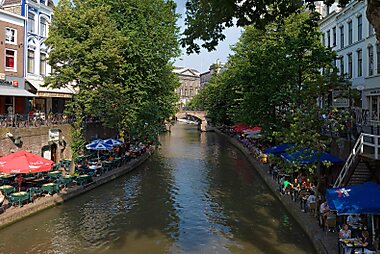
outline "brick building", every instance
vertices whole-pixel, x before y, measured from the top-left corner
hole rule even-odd
[[[22,114],[26,114],[28,107],[28,100],[34,96],[34,95],[25,90],[24,67],[24,49],[25,45],[24,40],[24,28],[25,18],[19,15],[2,10],[0,10],[0,54],[4,57],[0,57],[0,115],[11,115],[15,113]]]

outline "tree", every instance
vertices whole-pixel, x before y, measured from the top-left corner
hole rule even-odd
[[[73,84],[79,92],[74,99],[73,111],[79,120],[89,116],[98,117],[105,126],[111,127],[123,132],[135,134],[134,138],[139,141],[156,139],[158,127],[174,113],[177,98],[174,91],[179,84],[178,79],[172,71],[173,67],[171,59],[179,54],[178,40],[178,29],[175,24],[176,16],[173,10],[175,6],[173,1],[153,0],[110,1],[106,0],[61,0],[55,9],[55,16],[46,43],[51,49],[49,61],[54,71],[51,76],[46,78],[46,83],[56,87],[62,87],[69,83]]]
[[[321,115],[328,115],[332,109],[327,102],[332,90],[338,87],[345,89],[349,86],[341,84],[335,68],[332,63],[335,58],[335,53],[321,44],[318,23],[318,16],[304,12],[300,14],[294,14],[284,19],[267,24],[264,29],[258,29],[252,26],[247,26],[238,43],[233,47],[235,53],[228,60],[226,70],[209,84],[199,95],[202,99],[209,116],[214,120],[220,123],[225,123],[226,119],[249,125],[260,125],[269,141],[274,142],[274,138],[298,145],[294,149],[309,148],[309,151],[316,151],[318,156],[327,149],[328,140],[322,140],[322,130],[332,126],[339,127],[339,124],[332,124],[328,122],[340,120],[340,112],[334,109],[335,118],[327,119]],[[310,173],[320,182],[319,175],[321,163],[310,168]],[[309,156],[314,154],[307,153],[303,156]]]
[[[273,0],[248,0],[244,1],[238,0],[226,0],[222,1],[216,0],[188,0],[186,4],[187,9],[185,23],[187,26],[183,34],[184,36],[181,41],[182,46],[187,48],[187,53],[199,52],[200,48],[198,44],[198,40],[204,41],[201,46],[209,50],[214,50],[218,43],[225,38],[223,31],[226,27],[231,27],[236,25],[241,27],[252,24],[256,27],[262,29],[268,24],[278,19],[282,19],[300,11],[303,5],[303,1]],[[377,0],[368,0],[367,13],[367,17],[376,30],[378,39],[380,42],[380,2]],[[317,1],[306,1],[309,8],[313,10]],[[340,6],[345,6],[350,0],[339,0]],[[328,5],[334,4],[335,0],[323,0]]]

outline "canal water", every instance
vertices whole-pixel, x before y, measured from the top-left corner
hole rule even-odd
[[[263,182],[244,156],[223,138],[214,133],[199,133],[193,125],[179,124],[172,129],[172,133],[165,134],[161,138],[162,147],[156,152],[149,161],[131,173],[63,204],[16,223],[0,231],[0,253],[12,254],[39,253],[103,253],[107,254],[126,253],[251,253],[268,253],[272,254],[289,253],[315,253],[310,241]]]

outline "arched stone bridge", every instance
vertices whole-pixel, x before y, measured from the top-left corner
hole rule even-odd
[[[208,131],[207,126],[208,126],[208,122],[206,118],[207,112],[205,111],[181,111],[176,113],[176,118],[187,118],[190,116],[197,119],[198,123],[198,127],[200,131]]]

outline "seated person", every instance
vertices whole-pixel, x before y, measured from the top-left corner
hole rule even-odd
[[[66,172],[66,167],[63,165],[61,165],[60,169],[62,177],[63,176],[65,176],[67,171]]]
[[[315,197],[314,192],[310,192],[310,194],[307,199],[307,206],[310,210],[310,205],[311,203],[315,203],[316,201],[316,195]]]
[[[360,242],[364,248],[364,252],[363,253],[372,253],[373,250],[374,252],[374,248],[373,248],[371,239],[370,239],[368,231],[365,231],[361,233],[363,238],[359,239]],[[361,251],[361,249],[362,248],[359,248],[354,251]],[[359,252],[361,253],[363,252]]]
[[[358,216],[355,214],[351,215],[348,216],[346,221],[350,228],[351,227],[355,227],[356,226],[353,226],[358,224],[360,219],[359,216]]]
[[[5,199],[5,196],[3,194],[1,190],[0,191],[0,207],[1,207]]]
[[[338,234],[339,238],[340,239],[344,240],[345,239],[350,239],[351,237],[351,231],[348,226],[347,224],[344,224],[342,229],[340,230]],[[344,254],[350,254],[352,250],[352,249],[346,246],[343,247]]]
[[[24,181],[24,180],[21,174],[18,174],[15,178],[14,180],[15,182],[18,186],[18,190],[20,193],[22,184]]]
[[[339,234],[339,239],[350,239],[351,237],[351,231],[348,226],[347,224],[344,224],[342,229],[339,231],[338,236]]]
[[[330,210],[328,206],[327,201],[324,201],[320,206],[319,210],[320,214],[320,225],[323,227],[325,224],[326,218],[329,213],[330,213]]]
[[[329,212],[330,212],[330,210],[328,206],[327,201],[324,201],[320,206],[320,213],[323,215]]]
[[[289,188],[291,187],[291,183],[287,180],[286,179],[283,183],[283,193],[286,194],[286,192],[289,192]]]

